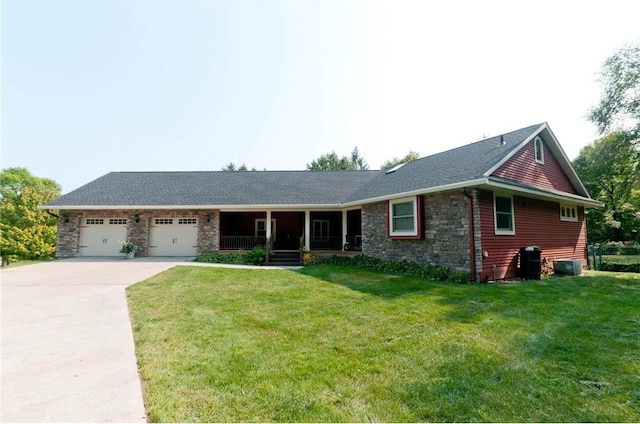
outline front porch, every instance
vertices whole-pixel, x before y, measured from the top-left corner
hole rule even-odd
[[[333,252],[347,250],[361,250],[361,209],[336,211],[288,211],[220,212],[220,250],[250,250],[257,246],[265,245],[270,237],[274,251],[298,250],[303,246],[310,251],[328,251]]]

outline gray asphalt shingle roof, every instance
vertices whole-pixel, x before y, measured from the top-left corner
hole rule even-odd
[[[338,205],[380,172],[378,171],[264,171],[228,172],[218,171],[216,172],[115,172],[109,173],[55,200],[47,205],[51,207],[64,206],[163,206],[167,205],[182,206],[234,205],[242,206],[253,205]]]
[[[504,157],[544,124],[537,124],[508,133],[476,142],[416,160],[406,164],[396,171],[389,174],[382,172],[350,197],[347,201],[356,201],[433,188],[479,179],[486,172],[501,161]],[[505,144],[501,146],[501,137]]]
[[[45,206],[53,208],[69,206],[232,206],[271,205],[336,205],[361,201],[439,187],[478,179],[544,125],[538,124],[409,162],[391,174],[380,171],[254,171],[232,172],[115,172],[109,173],[59,198]]]

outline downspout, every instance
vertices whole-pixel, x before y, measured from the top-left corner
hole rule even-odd
[[[475,258],[475,228],[474,224],[473,203],[473,198],[466,190],[464,187],[461,189],[463,194],[467,199],[468,208],[469,226],[469,234],[470,256],[470,264],[472,279],[472,281],[478,281],[476,273]]]

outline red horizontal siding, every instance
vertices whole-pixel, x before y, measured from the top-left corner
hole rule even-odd
[[[574,194],[579,194],[562,169],[559,163],[543,140],[544,152],[544,164],[537,163],[535,160],[535,149],[533,139],[491,175],[499,177],[518,181],[543,188],[556,190]]]
[[[483,251],[489,255],[483,258],[481,280],[487,276],[491,279],[499,279],[517,276],[517,255],[521,247],[533,245],[542,248],[542,258],[548,258],[550,269],[553,269],[553,263],[554,259],[568,258],[581,259],[586,266],[586,227],[584,217],[584,207],[578,207],[578,222],[560,221],[559,203],[516,196],[513,197],[514,207],[515,235],[495,235],[493,203],[493,193],[489,191],[481,191],[480,196],[481,245]]]

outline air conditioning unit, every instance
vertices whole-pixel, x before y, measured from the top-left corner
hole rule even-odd
[[[555,259],[554,262],[554,272],[559,274],[578,275],[582,275],[582,261],[579,259]]]

